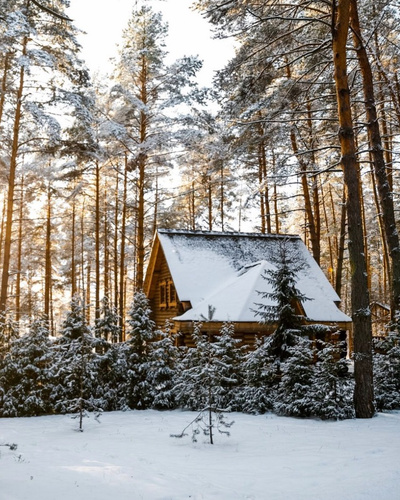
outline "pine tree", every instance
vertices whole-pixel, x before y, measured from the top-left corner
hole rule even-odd
[[[135,293],[129,313],[128,324],[128,346],[127,369],[128,388],[127,399],[129,407],[133,409],[145,409],[152,405],[152,390],[148,378],[151,367],[150,358],[150,345],[154,338],[154,332],[155,324],[151,317],[151,311],[147,297],[142,291]]]
[[[55,344],[55,355],[53,359],[52,374],[54,380],[51,395],[52,402],[57,413],[76,413],[79,418],[79,430],[83,431],[83,418],[89,410],[96,412],[100,409],[97,402],[93,397],[94,389],[98,382],[98,376],[95,370],[97,364],[95,362],[94,341],[89,327],[86,322],[85,313],[85,308],[80,297],[76,295],[72,298],[70,309],[63,324],[62,335]]]
[[[227,383],[228,379],[221,374],[219,370],[222,366],[218,359],[217,352],[220,348],[216,349],[215,344],[211,342],[208,334],[203,334],[201,330],[202,324],[196,323],[192,335],[196,347],[187,349],[180,365],[175,388],[178,405],[185,408],[199,411],[197,417],[179,434],[173,437],[182,437],[186,435],[186,429],[192,426],[192,439],[195,443],[200,432],[209,437],[210,444],[213,444],[215,428],[219,433],[230,435],[227,429],[234,423],[225,421],[223,410],[218,403],[223,403],[225,395],[223,389],[222,380]]]
[[[315,364],[311,392],[314,402],[314,407],[313,412],[315,416],[325,419],[342,419],[351,418],[355,417],[353,403],[354,382],[349,374],[346,360],[340,357],[340,353],[343,347],[341,343],[333,344],[319,341],[317,355],[317,359]]]
[[[95,329],[94,329],[96,338],[103,339],[107,342],[114,343],[118,341],[120,337],[120,333],[119,318],[115,309],[116,308],[111,307],[107,296],[102,299],[102,306],[100,312],[100,316],[95,322]]]
[[[387,335],[384,339],[375,341],[374,350],[374,376],[375,398],[378,411],[389,410],[400,408],[400,336],[397,328],[391,328]]]
[[[0,369],[0,384],[3,388],[4,393],[0,411],[0,416],[9,417],[36,416],[52,412],[49,397],[51,381],[48,370],[51,363],[51,342],[49,338],[48,323],[46,319],[39,319],[32,324],[29,332],[20,338],[14,339]]]
[[[277,387],[280,381],[281,372],[279,359],[272,355],[271,351],[272,337],[265,337],[261,339],[257,339],[256,345],[254,350],[248,352],[243,365],[244,379],[244,383],[240,393],[241,407],[242,411],[252,413],[263,413],[273,409],[273,403],[275,399]]]
[[[231,411],[238,411],[240,407],[239,387],[243,384],[243,372],[242,370],[244,353],[244,347],[239,347],[240,340],[234,338],[234,325],[231,323],[224,323],[212,346],[216,360],[215,362],[218,373],[218,384],[215,388],[215,398],[217,407],[223,409],[228,409]]]
[[[174,387],[175,389],[176,368],[178,353],[178,349],[174,344],[175,337],[171,333],[168,322],[164,331],[156,331],[155,336],[156,340],[151,343],[150,347],[149,360],[150,368],[147,379],[151,389],[152,395],[152,407],[158,410],[171,409],[176,407]]]
[[[314,356],[310,340],[297,335],[294,345],[288,346],[287,357],[281,366],[281,378],[274,405],[274,410],[277,414],[290,416],[305,417],[310,417],[313,413],[313,407],[314,403],[311,391],[313,381],[314,361]]]
[[[296,312],[295,308],[307,299],[296,286],[299,272],[304,269],[306,264],[299,251],[298,251],[289,244],[289,240],[283,239],[280,240],[276,251],[270,256],[270,260],[276,267],[268,271],[263,277],[272,288],[272,292],[266,292],[260,293],[261,297],[271,299],[275,304],[271,306],[267,306],[261,303],[256,305],[259,307],[257,314],[261,317],[263,322],[267,322],[276,325],[276,329],[272,335],[269,347],[271,354],[283,361],[290,355],[289,349],[295,345],[297,335],[301,335],[301,323],[304,318]]]

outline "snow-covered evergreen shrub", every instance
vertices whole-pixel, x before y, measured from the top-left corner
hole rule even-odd
[[[149,381],[149,374],[151,369],[150,354],[150,346],[154,338],[155,323],[151,318],[151,309],[146,295],[141,291],[135,293],[132,305],[129,312],[128,327],[128,338],[127,343],[129,347],[127,358],[127,378],[128,382],[127,393],[127,400],[128,404],[131,409],[145,409],[151,407],[152,403],[152,388]]]
[[[264,413],[267,411],[272,410],[275,397],[276,389],[280,380],[280,361],[271,354],[270,343],[271,345],[271,337],[265,337],[261,339],[257,339],[255,350],[248,352],[244,359],[243,366],[244,381],[240,391],[240,407],[242,411],[250,413]]]
[[[127,376],[128,371],[127,360],[129,353],[129,345],[126,343],[108,343],[102,345],[101,353],[95,357],[97,366],[95,370],[97,374],[97,381],[94,396],[100,407],[105,411],[125,410],[129,408],[127,400],[128,385]]]
[[[314,400],[311,389],[312,389],[314,366],[314,355],[310,339],[301,337],[298,332],[293,331],[292,334],[296,340],[295,345],[289,347],[287,353],[287,358],[281,365],[281,378],[274,403],[274,410],[277,414],[282,415],[301,417],[308,417],[313,415],[314,411]]]
[[[239,347],[240,340],[234,338],[234,325],[228,322],[223,324],[219,333],[212,345],[214,353],[216,367],[218,374],[218,382],[215,386],[215,400],[219,408],[229,409],[231,411],[239,411],[241,402],[239,389],[243,383],[243,370],[244,348]]]
[[[105,296],[102,300],[101,305],[100,313],[100,317],[95,321],[95,325],[94,330],[96,338],[103,339],[107,342],[115,343],[119,341],[120,337],[121,329],[119,325],[119,317],[114,307],[110,306],[108,297]]]
[[[340,419],[355,418],[353,402],[354,380],[350,375],[348,369],[347,361],[339,356],[343,348],[342,343],[327,343],[320,341],[315,365],[311,392],[314,402],[313,414],[318,417],[324,419]]]
[[[7,352],[8,352],[13,341],[18,338],[19,334],[18,325],[14,321],[11,314],[7,311],[4,313],[0,314],[0,360],[3,359]]]
[[[374,364],[374,386],[376,406],[378,410],[390,410],[400,408],[400,335],[397,328],[392,328],[384,339],[375,341],[373,362]]]
[[[150,346],[149,359],[150,368],[148,372],[147,380],[150,386],[151,390],[152,408],[159,410],[172,409],[176,407],[175,394],[176,366],[178,358],[178,349],[175,345],[175,339],[170,330],[170,326],[168,322],[164,330],[155,332],[155,336],[157,340],[153,341]]]
[[[51,362],[51,342],[49,338],[48,321],[40,319],[32,324],[29,332],[22,337],[13,340],[1,366],[0,373],[0,384],[3,388],[3,394],[0,415],[6,417],[34,416],[48,413],[52,410],[49,399],[50,386],[49,369]]]
[[[97,363],[95,361],[94,339],[85,318],[85,308],[80,297],[76,296],[72,299],[70,309],[63,324],[61,335],[54,344],[54,351],[52,369],[53,384],[50,396],[55,412],[60,413],[77,413],[80,417],[80,430],[82,427],[82,417],[89,411],[99,411],[99,404],[94,397],[95,387],[98,383]]]

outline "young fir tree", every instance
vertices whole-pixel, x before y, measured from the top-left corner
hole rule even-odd
[[[200,411],[198,415],[182,432],[174,437],[182,437],[186,435],[186,429],[192,426],[192,441],[197,442],[197,436],[201,433],[209,437],[210,444],[213,444],[213,438],[215,429],[220,433],[230,435],[228,429],[233,423],[226,422],[220,403],[223,403],[226,396],[223,389],[228,380],[220,370],[222,366],[217,353],[221,351],[221,347],[211,342],[208,334],[203,334],[201,330],[202,324],[196,323],[193,334],[193,339],[196,347],[187,349],[186,354],[182,360],[178,374],[175,388],[177,401],[181,407]]]
[[[398,328],[391,328],[386,337],[381,340],[375,341],[374,350],[374,373],[375,395],[376,406],[378,410],[390,410],[400,408],[400,336]]]
[[[310,339],[299,336],[296,336],[293,344],[287,350],[287,355],[285,360],[281,365],[281,378],[274,403],[274,410],[277,414],[290,416],[303,417],[308,417],[313,415],[314,400],[311,392],[313,380],[314,366],[314,355]]]
[[[243,366],[244,380],[243,386],[240,391],[240,404],[242,411],[250,413],[263,413],[273,409],[273,403],[275,399],[276,390],[280,380],[280,360],[271,354],[271,337],[265,337],[257,340],[255,349],[248,352],[244,360]]]
[[[154,338],[155,323],[151,318],[151,311],[147,297],[142,291],[135,293],[127,322],[129,327],[127,332],[129,337],[127,343],[129,347],[127,357],[127,379],[128,383],[127,392],[127,401],[130,408],[135,409],[145,409],[151,406],[152,402],[152,389],[149,380],[149,374],[151,369],[150,354],[150,345]]]
[[[345,359],[341,358],[341,350],[344,348],[340,342],[335,344],[319,341],[316,364],[315,362],[311,392],[314,402],[314,414],[320,418],[325,419],[341,419],[352,418],[355,416],[353,402],[354,382],[348,371],[348,367]]]
[[[97,366],[95,362],[94,340],[89,327],[86,322],[84,305],[82,299],[76,294],[72,299],[70,309],[63,324],[62,335],[56,342],[52,369],[54,380],[51,396],[55,411],[59,413],[77,413],[79,420],[79,430],[83,431],[83,417],[87,415],[88,411],[99,411],[99,404],[93,397],[98,380],[98,375],[95,370]]]
[[[19,332],[18,325],[13,319],[12,315],[8,311],[0,314],[0,361],[9,350],[11,345],[13,341],[19,337]]]
[[[176,407],[174,387],[175,389],[176,367],[178,356],[178,349],[175,345],[175,336],[171,333],[169,324],[167,323],[164,331],[157,331],[155,334],[156,340],[151,343],[149,357],[150,369],[148,375],[148,381],[150,385],[152,394],[152,408],[159,410],[171,409]]]
[[[307,299],[296,286],[298,278],[298,274],[304,269],[306,264],[300,252],[290,245],[289,240],[283,239],[278,243],[277,251],[270,256],[270,260],[276,267],[269,270],[264,277],[268,284],[271,285],[272,291],[260,293],[261,297],[270,299],[275,303],[274,305],[256,304],[259,308],[257,312],[262,321],[276,325],[276,329],[272,335],[269,345],[270,354],[283,361],[290,356],[290,352],[289,348],[294,346],[296,342],[296,337],[301,334],[301,325],[304,318],[296,312],[296,307],[303,301]]]
[[[8,352],[5,357],[0,370],[0,384],[3,388],[4,393],[0,411],[0,416],[9,417],[34,416],[52,412],[49,399],[50,387],[51,382],[48,370],[51,363],[51,342],[49,338],[48,322],[44,319],[39,319],[32,324],[29,332],[22,337],[13,341]]]
[[[231,411],[236,411],[240,409],[239,387],[243,384],[243,373],[242,368],[244,352],[244,348],[239,347],[240,340],[234,338],[234,325],[231,323],[223,323],[219,336],[215,340],[212,346],[216,359],[215,363],[218,371],[218,384],[215,389],[215,399],[219,408],[228,409]]]
[[[96,400],[104,411],[127,410],[129,407],[127,400],[128,386],[127,380],[129,347],[127,343],[108,343],[102,341],[103,348],[101,353],[96,356],[96,364],[97,382],[94,395]]]
[[[107,342],[116,343],[120,337],[120,324],[119,317],[114,307],[111,307],[109,301],[108,297],[105,296],[101,302],[100,316],[95,322],[95,336],[99,339],[103,339]]]

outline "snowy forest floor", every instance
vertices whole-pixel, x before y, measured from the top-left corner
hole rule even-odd
[[[17,443],[18,449],[13,451],[4,446],[0,446],[0,500],[110,500],[184,500],[234,500],[238,499],[281,500],[398,500],[400,496],[400,411],[381,414],[370,420],[351,420],[331,422],[280,417],[270,414],[257,416],[234,413],[226,416],[235,420],[230,436],[216,435],[214,445],[207,444],[207,436],[200,435],[197,443],[192,443],[190,435],[181,439],[171,438],[169,434],[178,433],[195,417],[196,413],[179,411],[128,411],[102,414],[99,423],[91,417],[84,419],[84,433],[77,432],[78,421],[68,415],[27,418],[0,419],[0,443]]]

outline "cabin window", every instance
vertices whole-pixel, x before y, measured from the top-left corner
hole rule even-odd
[[[167,287],[165,282],[162,282],[160,285],[160,307],[167,307]]]
[[[176,291],[173,283],[171,282],[169,282],[169,306],[176,306],[177,299],[176,298]]]

